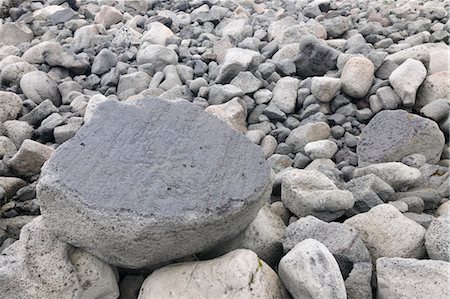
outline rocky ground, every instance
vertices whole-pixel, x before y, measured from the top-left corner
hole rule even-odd
[[[450,1],[284,0],[69,0],[0,0],[0,239],[0,298],[321,298],[450,298],[450,204],[449,200],[450,60]]]

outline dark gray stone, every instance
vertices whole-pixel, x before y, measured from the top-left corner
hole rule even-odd
[[[132,268],[138,268],[160,263],[199,252],[234,237],[245,229],[254,218],[261,207],[268,199],[271,189],[270,171],[260,148],[216,118],[187,101],[167,101],[157,98],[146,98],[141,100],[121,102],[106,102],[99,105],[90,119],[71,140],[62,145],[43,168],[37,191],[43,217],[49,228],[70,244],[83,248],[111,264]]]
[[[352,269],[354,263],[371,261],[368,250],[361,239],[357,230],[345,224],[334,222],[327,223],[313,216],[307,216],[301,218],[287,227],[283,240],[283,246],[284,252],[288,252],[297,244],[306,239],[314,239],[324,244],[333,255],[337,261],[344,278],[345,279]]]
[[[438,163],[444,146],[445,139],[437,124],[433,121],[401,110],[394,111],[383,111],[376,114],[362,131],[360,137],[357,147],[358,158],[360,166],[365,166],[372,163],[377,163],[401,161],[405,157],[409,155],[418,153],[424,155],[429,163]]]
[[[328,71],[336,68],[336,64],[339,52],[336,50],[328,46],[324,43],[316,38],[312,36],[307,36],[300,41],[300,48],[299,55],[295,58],[296,70],[297,74],[302,78],[310,77],[315,76],[322,76]]]
[[[58,112],[58,110],[55,106],[51,100],[47,99],[42,102],[36,107],[28,113],[20,118],[19,120],[28,122],[31,125],[37,125],[43,120],[51,114],[57,112]]]
[[[346,189],[352,192],[355,199],[355,204],[351,209],[347,210],[345,215],[350,217],[357,214],[367,212],[373,207],[388,201],[391,196],[395,193],[394,189],[388,184],[380,178],[374,174],[371,174],[356,178],[349,181],[346,185]]]
[[[372,273],[372,262],[358,262],[353,265],[353,268],[348,277],[345,281],[345,285],[348,299],[373,299],[371,283]]]

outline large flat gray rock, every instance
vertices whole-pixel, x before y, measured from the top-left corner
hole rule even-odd
[[[53,231],[65,241],[77,247],[81,247],[111,264],[132,268],[138,268],[164,262],[199,252],[236,236],[248,226],[268,197],[271,191],[270,170],[259,147],[215,117],[186,101],[168,101],[156,98],[148,98],[134,101],[101,103],[94,112],[91,118],[72,139],[63,144],[43,167],[37,190],[44,220]]]
[[[405,157],[412,154],[420,154],[424,155],[429,163],[438,163],[444,146],[445,139],[437,124],[433,121],[407,112],[403,110],[394,110],[392,111],[383,111],[378,113],[361,132],[360,139],[357,146],[358,157],[360,166],[365,166],[369,164],[400,161]]]

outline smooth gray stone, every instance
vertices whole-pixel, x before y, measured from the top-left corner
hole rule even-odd
[[[139,268],[165,262],[202,251],[234,237],[244,230],[256,216],[258,211],[267,200],[271,191],[270,170],[259,147],[215,117],[204,112],[195,105],[183,100],[169,101],[157,98],[146,99],[123,102],[106,102],[99,105],[90,119],[73,138],[62,145],[43,168],[37,190],[37,194],[44,220],[50,228],[66,242],[90,252],[111,264],[129,268]]]

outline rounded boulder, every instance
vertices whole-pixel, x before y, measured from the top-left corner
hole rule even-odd
[[[140,268],[161,263],[200,252],[236,236],[250,224],[270,195],[271,189],[270,170],[259,147],[215,117],[186,101],[167,101],[156,97],[124,102],[107,101],[98,106],[89,120],[74,137],[60,146],[42,170],[37,192],[44,221],[63,241],[90,252],[108,263],[129,268]]]

